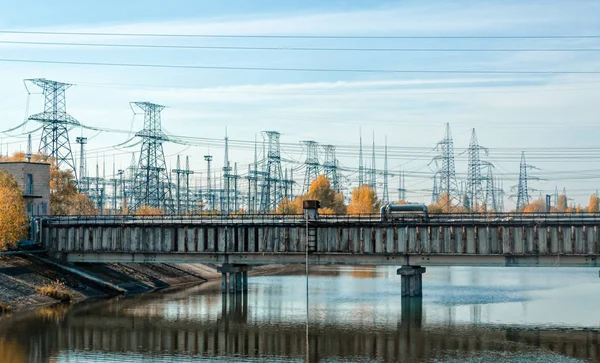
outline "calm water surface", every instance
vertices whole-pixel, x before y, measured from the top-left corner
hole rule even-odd
[[[422,299],[400,299],[400,278],[392,268],[345,267],[341,268],[318,268],[314,267],[309,282],[309,360],[325,362],[353,361],[388,362],[561,362],[600,361],[600,282],[597,269],[541,268],[429,268],[424,276],[424,295]],[[0,318],[0,362],[187,362],[204,361],[285,362],[306,360],[306,280],[304,274],[255,277],[249,279],[249,294],[223,300],[219,284],[211,283],[186,289],[90,302],[68,307],[60,306]]]

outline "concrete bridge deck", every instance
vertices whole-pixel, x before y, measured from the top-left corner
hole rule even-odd
[[[444,265],[537,266],[598,266],[600,230],[600,219],[592,214],[573,217],[562,215],[533,215],[529,217],[504,215],[486,218],[479,216],[434,216],[425,221],[415,218],[390,222],[382,221],[375,217],[351,217],[322,218],[307,225],[300,217],[270,216],[215,218],[127,218],[113,217],[77,218],[51,218],[43,220],[39,236],[45,248],[70,262],[133,262],[264,264],[304,264],[307,245],[309,249],[309,264],[379,265],[416,265],[429,266]]]

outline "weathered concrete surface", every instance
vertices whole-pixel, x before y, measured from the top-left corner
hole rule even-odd
[[[403,225],[373,222],[355,223],[327,223],[316,223],[307,230],[314,239],[314,248],[309,248],[313,264],[378,264],[405,265],[397,261],[406,256],[414,258],[434,256],[446,258],[445,262],[452,266],[463,257],[481,256],[481,265],[498,265],[497,257],[506,258],[506,264],[523,260],[535,266],[542,266],[547,263],[557,266],[596,266],[596,260],[600,255],[598,241],[600,226],[593,223],[568,225],[564,224],[493,224],[478,222],[465,225],[443,224],[419,224]],[[43,230],[43,245],[58,257],[63,257],[72,262],[200,263],[283,264],[303,263],[303,256],[306,250],[306,227],[294,223],[277,225],[270,224],[260,225],[186,224],[166,222],[157,224],[84,224],[74,229],[72,224],[48,223]],[[427,266],[428,258],[421,263]]]
[[[65,290],[73,296],[73,302],[78,302],[90,298],[94,298],[111,296],[121,293],[88,280],[31,256],[5,256],[0,258],[0,303],[10,306],[14,310],[19,310],[31,307],[53,304],[57,301],[38,292],[37,288],[59,281],[64,284]],[[128,293],[138,293],[157,289],[189,284],[199,284],[207,281],[219,279],[222,275],[216,271],[217,266],[209,266],[198,264],[113,264],[78,264],[70,266],[116,286]],[[281,271],[289,270],[290,266],[274,265],[257,267],[250,272],[249,276],[274,273]]]

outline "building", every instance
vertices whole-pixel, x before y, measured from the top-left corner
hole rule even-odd
[[[30,216],[48,215],[50,212],[50,163],[14,162],[0,162],[0,170],[6,170],[15,179],[19,186],[23,191],[23,197],[26,203],[27,211]]]

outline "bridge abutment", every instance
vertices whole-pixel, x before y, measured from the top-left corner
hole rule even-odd
[[[401,275],[401,297],[418,297],[422,296],[422,274],[426,272],[426,268],[419,266],[403,266],[397,270],[397,275]]]

